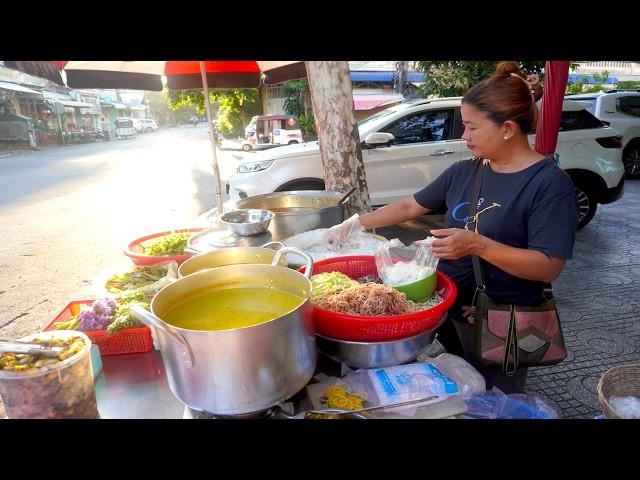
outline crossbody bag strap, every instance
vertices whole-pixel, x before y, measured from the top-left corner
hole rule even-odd
[[[478,165],[476,169],[475,177],[471,202],[469,208],[469,217],[474,217],[474,228],[477,223],[477,206],[480,194],[481,186],[484,173],[483,159],[478,158]],[[471,255],[475,280],[477,289],[485,289],[483,273],[479,257],[475,255]]]

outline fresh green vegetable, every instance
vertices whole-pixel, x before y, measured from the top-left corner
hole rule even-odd
[[[162,268],[146,267],[136,268],[134,271],[121,274],[116,274],[109,278],[105,283],[105,287],[108,292],[116,294],[119,294],[125,291],[141,288],[158,281],[167,275],[167,270]]]
[[[80,319],[78,314],[66,321],[56,322],[54,324],[54,329],[59,330],[77,330],[80,324]]]
[[[144,254],[153,256],[170,255],[179,255],[184,253],[184,249],[187,245],[187,239],[191,236],[191,232],[174,232],[162,237],[158,240],[144,249]]]
[[[329,293],[337,293],[352,287],[360,285],[357,281],[353,280],[346,275],[340,272],[328,272],[317,274],[311,277],[312,293],[312,301]]]
[[[125,297],[120,297],[117,301],[118,305],[115,311],[113,320],[107,328],[107,332],[111,335],[114,335],[118,333],[123,329],[140,327],[144,326],[141,322],[140,323],[130,310],[130,307],[135,304],[148,308],[150,303],[145,297],[144,293],[141,290],[136,293]]]

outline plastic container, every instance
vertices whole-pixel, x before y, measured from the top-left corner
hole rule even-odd
[[[178,229],[170,231],[166,231],[152,234],[141,237],[129,243],[123,252],[127,256],[131,259],[134,264],[144,266],[149,266],[164,262],[173,260],[180,264],[190,258],[192,254],[154,256],[143,254],[144,248],[155,241],[164,236],[172,233],[189,232],[198,232],[203,230],[203,228],[189,228],[185,229]]]
[[[437,326],[443,316],[453,304],[457,296],[457,288],[454,282],[446,275],[437,270],[437,279],[436,290],[442,291],[441,295],[443,299],[441,303],[431,308],[409,314],[372,317],[368,316],[339,313],[315,306],[313,308],[313,315],[316,332],[324,336],[335,339],[366,342],[395,340],[412,336],[433,328]],[[354,279],[377,274],[377,268],[374,256],[348,256],[328,259],[314,263],[313,274],[338,271]],[[302,267],[297,271],[304,272],[306,267]]]
[[[405,293],[408,299],[416,302],[420,302],[424,301],[432,295],[436,287],[437,281],[437,275],[435,271],[432,274],[420,280],[404,285],[396,285],[392,287],[401,292]]]
[[[80,337],[86,343],[82,350],[64,361],[33,371],[17,372],[0,370],[0,393],[9,419],[36,419],[99,418],[91,362],[91,340],[82,332],[61,330],[34,334],[21,338],[22,341],[31,341],[36,338],[59,338]]]
[[[105,356],[110,355],[116,355],[134,353],[142,353],[151,351],[153,344],[150,328],[144,325],[144,327],[124,329],[115,335],[111,335],[105,330],[83,331],[99,349],[101,355]],[[73,300],[61,309],[51,322],[44,327],[43,331],[54,331],[54,324],[57,322],[65,321],[78,314],[84,305],[91,305],[95,300]]]

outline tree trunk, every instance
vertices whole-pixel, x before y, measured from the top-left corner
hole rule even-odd
[[[313,109],[324,174],[326,190],[346,192],[355,185],[356,191],[347,204],[348,214],[369,212],[371,206],[360,144],[359,132],[355,118],[351,80],[348,61],[308,61],[306,65]]]

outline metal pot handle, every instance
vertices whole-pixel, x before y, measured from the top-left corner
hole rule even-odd
[[[162,331],[180,343],[184,348],[183,355],[185,363],[189,367],[193,367],[195,363],[195,359],[193,352],[188,343],[183,337],[182,335],[174,331],[168,327],[157,317],[152,313],[139,305],[131,305],[130,310],[139,321],[150,327],[153,327]]]
[[[278,248],[274,250],[280,249],[285,247],[285,246],[282,242],[276,241],[271,241],[261,245],[261,248],[271,248],[275,246],[279,247]]]
[[[313,273],[313,258],[307,253],[297,248],[293,247],[283,247],[277,251],[275,255],[271,264],[273,266],[277,266],[281,260],[282,256],[288,253],[296,254],[304,258],[305,262],[305,272],[304,274],[307,279],[310,279]]]

